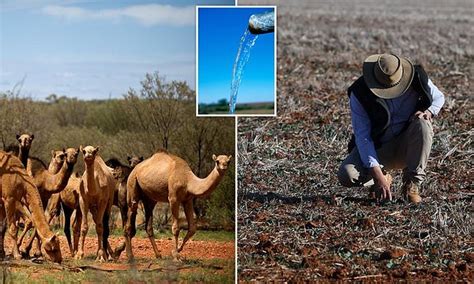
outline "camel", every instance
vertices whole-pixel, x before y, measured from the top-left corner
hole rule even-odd
[[[41,239],[41,250],[48,260],[60,263],[62,259],[58,237],[51,231],[46,220],[38,191],[35,186],[32,177],[28,175],[21,160],[9,153],[0,151],[0,176],[1,180],[0,187],[1,196],[0,203],[0,258],[3,259],[5,255],[4,244],[4,237],[8,224],[10,229],[9,233],[13,240],[13,255],[15,259],[21,258],[16,240],[18,229],[16,225],[15,211],[17,203],[21,203],[31,211],[30,217],[38,231],[39,236]]]
[[[44,205],[46,205],[48,201],[52,194],[58,193],[62,191],[66,186],[70,177],[73,173],[74,165],[76,164],[79,153],[79,149],[69,148],[67,149],[63,149],[63,154],[65,155],[65,159],[60,168],[58,172],[54,173],[54,174],[47,169],[43,168],[39,169],[32,173],[34,180],[35,184],[39,191]],[[49,167],[58,167],[56,166],[51,166],[51,162]]]
[[[127,160],[129,164],[129,167],[132,169],[137,165],[143,161],[144,159],[144,157],[143,156],[137,157],[139,156],[127,156]]]
[[[63,149],[64,159],[62,164],[58,172],[53,174],[44,167],[32,173],[34,182],[39,192],[41,198],[42,204],[46,207],[52,194],[62,191],[66,186],[71,175],[79,153],[79,149],[69,148],[67,149]],[[24,255],[28,255],[36,233],[35,231],[21,250]],[[25,223],[25,228],[20,238],[19,242],[20,244],[27,232],[31,229],[32,225],[31,221]]]
[[[82,220],[82,216],[79,204],[79,189],[81,178],[76,176],[72,175],[65,189],[59,193],[52,195],[48,204],[49,222],[55,217],[60,215],[61,206],[64,213],[64,233],[68,242],[71,255],[74,257],[77,252],[78,248],[80,232],[80,225]],[[71,239],[71,233],[70,229],[71,225],[71,218],[74,211],[76,212],[75,217],[72,223],[73,231],[73,239]]]
[[[64,232],[67,239],[71,255],[74,257],[77,251],[78,247],[80,231],[80,224],[82,220],[82,215],[79,206],[79,187],[81,179],[80,176],[71,175],[65,189],[59,193],[53,194],[49,200],[48,209],[49,216],[48,223],[55,217],[60,215],[61,206],[63,208],[65,221],[64,222]],[[52,173],[54,174],[58,172],[64,160],[65,156],[63,151],[53,151],[51,152],[52,156],[48,169]],[[73,223],[73,242],[71,239],[71,234],[70,230],[71,224],[71,217],[74,211],[77,211]]]
[[[34,136],[33,134],[29,135],[30,134],[24,134],[20,135],[18,134],[17,133],[16,138],[19,144],[18,153],[19,151],[18,156],[25,168],[27,168],[27,166],[29,154]]]
[[[100,147],[87,146],[83,148],[81,145],[80,150],[83,154],[85,167],[85,171],[82,177],[79,188],[79,204],[82,215],[81,231],[79,247],[75,257],[77,259],[82,259],[84,255],[84,243],[88,228],[87,215],[90,210],[96,225],[96,230],[98,237],[98,248],[96,261],[105,261],[108,259],[107,252],[110,248],[108,243],[109,229],[109,219],[111,207],[113,203],[115,185],[115,181],[112,175],[111,170],[97,153]]]
[[[61,168],[63,164],[66,157],[66,153],[63,148],[63,150],[62,150],[57,151],[53,150],[51,152],[52,157],[50,162],[48,166],[48,171],[53,174],[56,174]]]
[[[112,173],[117,182],[116,187],[114,193],[114,201],[113,205],[117,206],[120,210],[122,223],[122,228],[125,228],[127,215],[127,181],[130,174],[134,167],[144,160],[143,157],[139,157],[135,156],[132,157],[128,156],[127,159],[129,166],[123,165],[119,160],[114,158],[110,159],[106,162],[107,166],[113,169]],[[122,242],[115,250],[113,254],[113,259],[118,259],[120,255],[125,248],[125,242]]]
[[[193,214],[193,199],[209,196],[213,192],[223,177],[227,169],[232,156],[221,155],[212,157],[215,162],[215,167],[207,177],[203,179],[196,177],[189,166],[184,160],[165,151],[161,151],[156,153],[150,158],[137,165],[132,171],[128,179],[127,186],[127,202],[128,206],[127,217],[127,223],[124,232],[128,260],[132,262],[134,258],[131,248],[131,239],[135,234],[135,219],[139,200],[143,202],[145,213],[146,230],[155,254],[157,258],[161,257],[155,242],[152,223],[153,210],[157,202],[169,202],[171,210],[173,222],[172,227],[172,233],[174,237],[175,245],[173,255],[176,261],[186,242],[196,233],[196,226]],[[178,245],[178,239],[180,230],[178,221],[179,215],[179,207],[182,203],[188,224],[188,230],[180,247]]]

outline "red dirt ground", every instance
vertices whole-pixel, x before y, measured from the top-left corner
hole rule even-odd
[[[223,259],[233,259],[235,256],[235,247],[234,242],[214,241],[197,241],[189,240],[184,249],[180,254],[183,258],[198,259],[212,259],[216,258]],[[133,253],[136,258],[148,258],[153,259],[155,258],[153,250],[149,240],[142,238],[133,238],[132,241]],[[171,239],[161,239],[155,241],[163,257],[170,256],[174,243]],[[97,250],[97,237],[87,237],[85,244],[85,256],[95,255]],[[60,242],[62,255],[64,260],[72,259],[67,243],[66,237],[60,235]],[[110,237],[109,241],[113,249],[120,244],[123,239],[122,237]],[[5,241],[5,248],[7,256],[11,254],[12,240],[8,236]],[[126,261],[126,256],[125,251],[120,256],[119,261]]]

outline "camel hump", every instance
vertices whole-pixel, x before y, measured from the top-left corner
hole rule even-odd
[[[122,164],[117,158],[114,157],[109,159],[104,163],[109,167],[114,168],[120,167],[122,167],[126,166]]]
[[[102,187],[107,187],[114,180],[113,177],[111,170],[106,164],[102,158],[98,155],[96,155],[94,162],[98,168],[99,169],[98,174],[99,186]]]
[[[155,152],[158,153],[162,153],[169,154],[169,153],[166,149],[162,148],[159,149]]]
[[[28,170],[35,176],[40,173],[47,170],[48,167],[47,166],[40,158],[30,156],[28,159]]]
[[[15,144],[11,144],[7,146],[4,150],[5,152],[9,152],[17,156],[19,153],[19,146]]]

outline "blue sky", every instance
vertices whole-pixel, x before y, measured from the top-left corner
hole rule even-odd
[[[0,92],[10,90],[25,77],[21,94],[40,100],[52,93],[84,99],[101,99],[122,97],[130,87],[138,89],[145,73],[158,71],[169,80],[185,80],[194,90],[195,86],[195,4],[204,5],[228,4],[233,6],[234,0],[214,0],[202,1],[180,0],[144,1],[123,0],[119,1],[57,0],[0,0]]]
[[[200,8],[199,13],[199,60],[198,73],[199,103],[212,103],[224,98],[229,100],[233,66],[239,46],[240,40],[248,25],[248,20],[251,15],[273,10],[272,8]],[[236,103],[274,101],[274,33],[260,35],[252,49],[251,54],[244,71]]]

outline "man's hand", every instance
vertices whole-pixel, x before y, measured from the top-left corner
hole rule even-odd
[[[374,181],[378,188],[381,192],[376,192],[376,197],[378,200],[383,199],[387,199],[391,201],[392,199],[391,188],[391,182],[387,180],[386,176],[383,173],[380,167],[376,166],[377,167],[374,167],[369,170],[374,180]]]
[[[428,110],[423,111],[425,112],[419,111],[417,111],[414,116],[419,117],[417,118],[428,120],[430,122],[432,122],[432,117],[433,117],[432,113]]]

